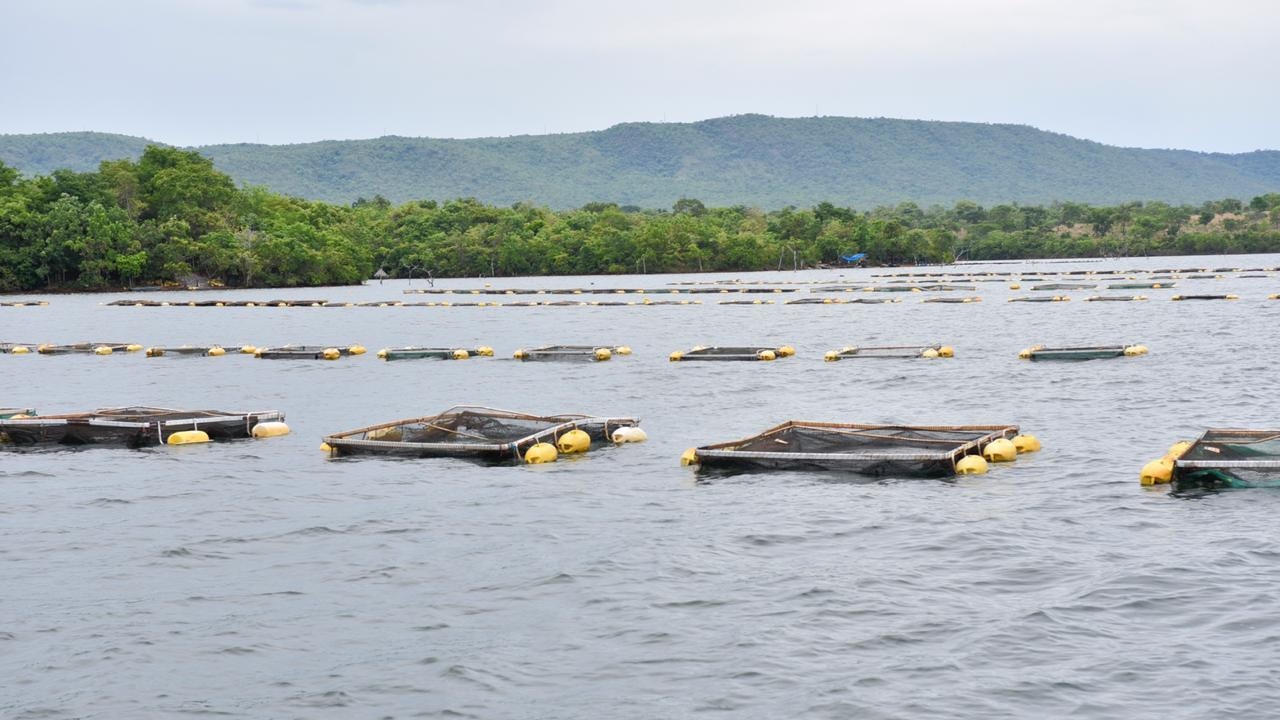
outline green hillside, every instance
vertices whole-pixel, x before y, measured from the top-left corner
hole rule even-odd
[[[1018,125],[827,117],[789,119],[744,115],[690,123],[626,123],[599,132],[455,140],[395,137],[276,146],[244,144],[206,146],[197,149],[240,183],[263,185],[277,192],[342,203],[379,194],[393,201],[471,197],[500,206],[525,201],[557,208],[573,208],[598,200],[652,208],[670,207],[677,198],[692,197],[714,206],[806,207],[822,201],[864,208],[910,200],[922,205],[970,200],[985,204],[1008,202],[1035,204],[1063,201],[1098,203],[1151,200],[1181,203],[1228,196],[1247,198],[1280,189],[1280,151],[1262,151],[1238,155],[1113,147]],[[99,160],[138,156],[147,140],[91,133],[0,136],[0,160],[30,175],[62,167],[89,171]]]

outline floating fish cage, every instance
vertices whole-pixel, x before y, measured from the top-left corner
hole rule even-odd
[[[0,419],[8,419],[20,416],[34,416],[36,413],[34,409],[28,408],[0,408]]]
[[[75,354],[87,354],[106,355],[118,352],[133,352],[142,350],[142,345],[131,343],[101,342],[85,342],[64,345],[50,344],[42,344],[37,346],[37,353],[48,355]]]
[[[1009,298],[1008,302],[1042,303],[1061,302],[1066,302],[1071,299],[1067,296],[1018,296]]]
[[[369,455],[422,458],[453,457],[493,463],[526,461],[531,462],[546,461],[529,459],[530,450],[541,444],[556,446],[556,452],[583,452],[590,446],[581,444],[581,436],[570,435],[574,430],[585,434],[591,442],[626,442],[644,438],[638,427],[639,419],[623,417],[596,417],[576,414],[541,416],[476,406],[456,406],[436,415],[389,422],[327,436],[323,440],[333,457]]]
[[[763,300],[757,299],[755,300],[740,300],[720,301],[716,304],[723,305],[772,305],[776,303],[772,300]]]
[[[1280,487],[1280,430],[1210,429],[1183,451],[1187,443],[1176,445],[1166,457],[1172,464],[1170,474],[1174,490]]]
[[[631,355],[631,350],[628,346],[620,345],[554,345],[527,349],[523,348],[516,350],[513,354],[514,359],[524,361],[585,361],[589,362],[606,361],[617,355]]]
[[[1238,300],[1239,296],[1232,294],[1217,295],[1209,294],[1198,294],[1196,295],[1176,295],[1171,297],[1171,300],[1176,301],[1211,300]]]
[[[146,357],[153,357],[176,356],[182,357],[205,356],[220,356],[225,355],[226,351],[222,345],[208,345],[206,346],[151,347],[146,349],[145,353]]]
[[[77,445],[110,444],[137,447],[167,443],[179,444],[191,436],[183,434],[198,432],[205,436],[200,442],[254,437],[256,426],[265,423],[283,424],[284,413],[273,411],[243,413],[205,410],[191,411],[146,407],[107,408],[88,412],[0,420],[0,437],[15,445]]]
[[[971,297],[945,297],[927,298],[921,301],[924,303],[963,304],[982,302],[980,296],[973,296]]]
[[[475,357],[492,357],[494,353],[493,349],[487,346],[482,346],[471,348],[439,348],[417,347],[383,348],[377,353],[377,357],[387,361],[398,360],[427,359],[442,360],[463,360]]]
[[[756,346],[734,347],[710,347],[698,346],[686,351],[674,351],[669,357],[670,362],[687,361],[771,361],[781,358],[789,357],[795,355],[795,349],[791,346],[785,345],[778,347],[760,347]]]
[[[1011,425],[972,426],[925,426],[846,424],[789,421],[746,439],[694,448],[686,452],[684,461],[701,469],[735,471],[772,470],[834,471],[877,477],[947,477],[957,474],[957,465],[966,455],[980,455],[989,444],[1002,439],[1007,441],[1018,435],[1018,427]]]
[[[879,346],[868,347],[847,346],[839,350],[832,350],[824,354],[824,361],[833,362],[848,359],[869,359],[880,358],[884,359],[939,358],[949,358],[954,357],[954,349],[950,346],[938,344],[925,345]]]
[[[40,344],[34,343],[29,343],[14,342],[10,343],[0,343],[0,354],[27,354],[38,348]]]
[[[1098,286],[1095,284],[1071,283],[1049,283],[1045,284],[1041,284],[1031,287],[1031,291],[1077,290],[1078,289],[1093,289]]]
[[[0,302],[0,307],[13,307],[17,308],[26,307],[45,307],[49,305],[48,301],[42,300],[32,300],[30,301],[10,301]]]
[[[1129,296],[1121,295],[1119,296],[1094,296],[1086,298],[1084,302],[1115,302],[1138,301],[1146,301],[1148,298],[1144,295]]]
[[[256,358],[265,359],[313,359],[336,360],[343,356],[360,355],[366,352],[365,348],[359,345],[343,346],[302,346],[289,345],[273,348],[259,348],[253,353]]]
[[[1117,283],[1108,285],[1106,289],[1170,289],[1175,287],[1177,283],[1167,282],[1135,282],[1131,283]]]
[[[1148,354],[1148,348],[1142,344],[1128,345],[1050,348],[1042,346],[1034,346],[1020,351],[1019,358],[1034,361],[1082,361],[1121,357],[1134,357]]]

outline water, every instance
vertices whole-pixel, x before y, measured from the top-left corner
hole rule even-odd
[[[1184,281],[1142,303],[1073,302],[1011,305],[1005,283],[978,284],[979,305],[922,304],[914,293],[896,305],[720,306],[655,307],[236,309],[102,307],[116,295],[53,296],[49,308],[0,308],[0,340],[63,342],[366,344],[372,354],[338,361],[0,355],[0,403],[56,412],[123,404],[285,410],[294,434],[274,440],[178,448],[0,453],[0,716],[15,718],[231,717],[746,718],[1272,717],[1280,699],[1280,552],[1274,541],[1280,493],[1248,490],[1184,499],[1137,485],[1141,465],[1208,426],[1274,427],[1276,280],[1230,277]],[[976,478],[872,482],[805,473],[740,475],[701,484],[677,460],[685,447],[747,436],[788,418],[860,422],[1015,423],[1043,439],[1045,450]],[[328,460],[318,449],[322,434],[440,410],[461,402],[531,411],[639,415],[652,440],[548,466],[487,468],[456,461]],[[958,356],[950,361],[821,363],[828,348],[916,341],[953,343]],[[1020,363],[1016,351],[1037,341],[1054,345],[1145,342],[1149,357],[1077,364]],[[667,363],[667,353],[697,344],[795,344],[798,357],[772,363]],[[593,365],[505,361],[520,345],[629,343],[635,356]],[[379,363],[372,350],[407,344],[496,347],[498,359]],[[403,282],[352,288],[227,292],[226,298],[400,299]],[[1280,256],[1119,261],[1129,267],[1274,267]],[[514,287],[649,286],[684,277],[494,280]],[[754,275],[753,279],[868,280],[872,270]],[[1239,302],[1169,303],[1173,293],[1238,293]],[[1105,269],[1107,265],[1045,264],[1046,269]]]

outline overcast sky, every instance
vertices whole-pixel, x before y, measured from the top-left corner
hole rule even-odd
[[[749,112],[791,117],[825,115],[1017,123],[1116,145],[1233,152],[1280,148],[1280,2],[1271,0],[649,0],[205,0],[0,0],[0,134],[97,129],[184,145],[238,142],[284,143],[387,135],[465,137],[593,130],[628,121],[689,121]]]

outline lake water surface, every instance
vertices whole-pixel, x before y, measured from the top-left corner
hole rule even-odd
[[[101,304],[121,297],[182,301],[215,293],[52,296],[48,308],[0,308],[0,341],[366,345],[370,354],[331,362],[209,358],[0,355],[0,403],[55,413],[129,404],[286,412],[293,434],[279,439],[172,448],[0,453],[0,716],[11,718],[139,718],[202,715],[254,718],[474,717],[479,718],[1266,718],[1280,711],[1280,494],[1262,489],[1183,498],[1137,485],[1141,465],[1208,427],[1279,427],[1275,363],[1280,277],[1179,280],[1177,290],[1065,291],[1071,303],[1009,304],[1007,282],[977,284],[981,304],[924,304],[915,292],[890,305],[727,306],[704,294],[701,305],[636,307],[129,308]],[[746,436],[788,419],[933,424],[1015,423],[1043,440],[1044,450],[975,478],[870,482],[812,473],[744,474],[700,483],[678,460],[684,448]],[[466,403],[533,412],[638,415],[651,440],[545,466],[484,467],[460,461],[329,460],[318,449],[322,435]],[[1280,255],[962,267],[964,271],[1277,267]],[[1078,345],[1146,343],[1150,356],[1074,364],[1020,362],[1016,352],[1029,344]],[[668,363],[667,354],[695,344],[787,344],[799,355],[772,363]],[[521,363],[508,359],[515,348],[558,343],[630,344],[635,354],[601,364]],[[843,345],[949,342],[953,360],[821,362],[823,352]],[[219,292],[226,299],[429,300],[401,295],[405,281],[357,287]],[[384,345],[494,346],[496,359],[381,363],[372,353]],[[497,287],[652,287],[696,277],[489,279]],[[755,282],[871,282],[874,269],[732,275]],[[1236,302],[1169,302],[1172,293],[1238,293]],[[1083,303],[1086,295],[1146,293],[1148,303]],[[436,286],[475,287],[485,281],[452,279]]]

